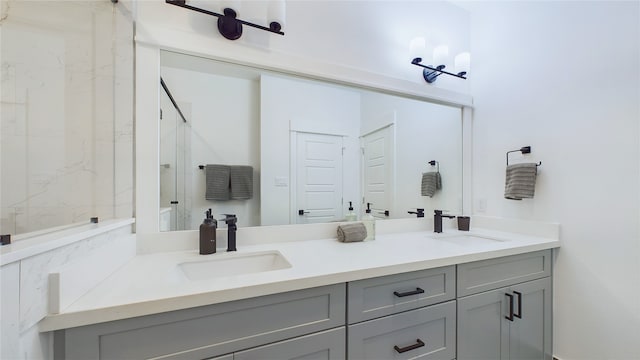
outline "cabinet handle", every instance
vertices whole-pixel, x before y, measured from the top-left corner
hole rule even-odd
[[[399,353],[402,353],[419,348],[425,346],[425,344],[422,340],[418,339],[417,339],[415,344],[407,346],[408,347],[401,348],[396,345],[394,347],[395,351]]]
[[[514,318],[514,298],[512,294],[505,293],[507,294],[505,294],[509,299],[509,315],[504,317],[506,318],[506,319],[513,322]]]
[[[398,297],[404,297],[419,294],[421,294],[425,292],[424,290],[418,287],[417,286],[416,290],[402,293],[396,292],[395,290],[393,294]]]
[[[517,291],[513,291],[513,293],[517,295],[518,307],[518,311],[517,313],[518,314],[514,313],[513,317],[514,316],[521,319],[522,317],[522,293]]]

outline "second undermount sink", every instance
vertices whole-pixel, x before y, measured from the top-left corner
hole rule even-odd
[[[506,240],[497,239],[489,237],[480,236],[469,234],[463,234],[465,235],[457,234],[438,234],[435,238],[441,241],[463,246],[474,246],[488,244],[494,244],[506,241]]]
[[[290,268],[291,264],[287,260],[279,251],[264,251],[244,254],[240,253],[229,254],[229,253],[209,255],[208,259],[180,263],[178,266],[188,279],[193,280],[201,280],[245,274],[265,272],[282,269]]]

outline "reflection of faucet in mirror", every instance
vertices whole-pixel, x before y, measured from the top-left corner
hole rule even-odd
[[[416,211],[408,211],[409,214],[415,214],[417,218],[423,218],[424,216],[424,208],[417,208]]]
[[[461,213],[462,165],[462,125],[460,108],[404,97],[298,77],[161,50],[161,74],[189,122],[183,133],[174,131],[184,123],[178,114],[171,117],[177,121],[161,121],[163,132],[160,144],[162,164],[171,163],[171,168],[161,173],[161,188],[184,197],[178,206],[171,208],[171,217],[184,218],[185,229],[196,229],[201,220],[192,216],[212,207],[214,212],[235,214],[243,223],[236,226],[251,226],[338,221],[346,218],[348,199],[364,199],[353,202],[354,214],[364,213],[363,204],[370,202],[377,204],[371,213],[380,219],[410,218],[406,208],[414,204],[428,212],[436,208],[445,208]],[[255,169],[254,198],[244,201],[218,201],[214,203],[205,199],[205,177],[197,169],[199,164],[235,164],[250,165]],[[434,157],[439,159],[445,187],[432,198],[420,197],[420,169]],[[222,121],[232,117],[237,131],[227,132],[216,131]],[[168,115],[173,108],[170,97],[162,95],[161,101]],[[318,159],[331,159],[331,169],[316,167]],[[165,194],[161,206],[166,206],[174,197]],[[298,208],[311,212],[305,216],[298,216]]]
[[[434,232],[437,233],[441,233],[442,231],[442,219],[443,217],[450,218],[455,218],[455,216],[453,215],[445,215],[442,210],[434,210]]]
[[[224,214],[225,216],[224,220],[227,225],[228,231],[227,242],[228,246],[227,251],[237,251],[236,244],[237,218],[235,214]]]

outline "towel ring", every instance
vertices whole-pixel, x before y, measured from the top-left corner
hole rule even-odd
[[[439,172],[439,162],[435,160],[432,160],[427,163],[431,165],[432,166],[437,166],[437,172]]]
[[[509,166],[509,153],[517,152],[521,152],[522,154],[526,154],[531,153],[531,146],[524,146],[517,150],[514,150],[506,152],[506,165]],[[536,164],[536,167],[541,166],[542,162],[540,160],[538,164]]]

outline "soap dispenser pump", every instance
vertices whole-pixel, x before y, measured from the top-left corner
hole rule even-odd
[[[375,218],[372,214],[370,209],[371,203],[367,203],[367,208],[365,212],[365,214],[362,219],[362,221],[365,226],[367,233],[367,237],[363,240],[374,240],[375,238]]]
[[[199,229],[199,253],[203,255],[212,254],[216,252],[216,237],[217,221],[213,218],[211,209],[208,209],[205,213],[205,218]]]
[[[356,221],[357,219],[357,215],[354,211],[351,200],[349,203],[349,209],[348,207],[349,212],[345,215],[346,221]]]

